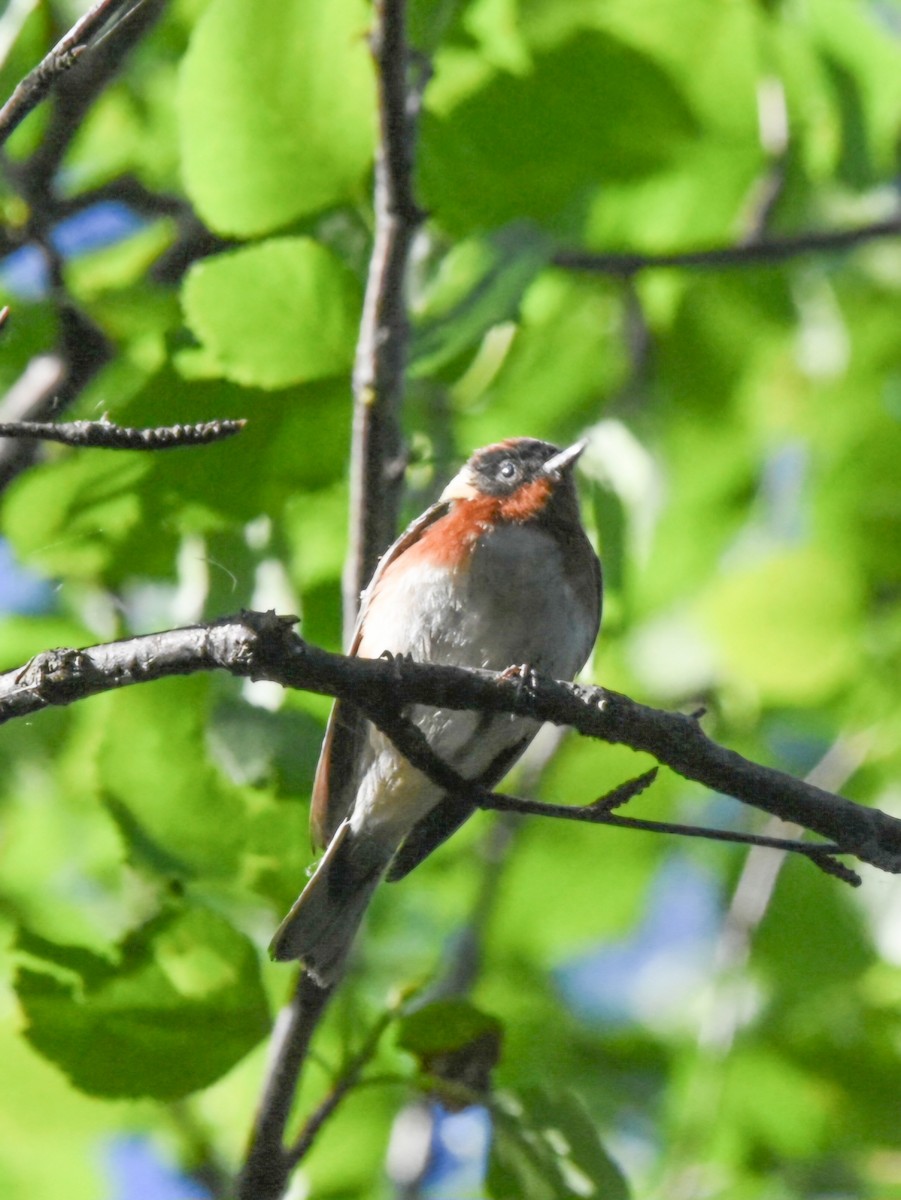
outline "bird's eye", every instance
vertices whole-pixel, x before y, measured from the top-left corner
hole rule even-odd
[[[511,460],[504,460],[499,465],[497,469],[498,478],[508,482],[514,480],[518,475],[518,466]]]

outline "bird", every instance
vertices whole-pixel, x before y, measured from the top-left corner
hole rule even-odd
[[[587,444],[584,440],[564,449],[533,437],[514,437],[476,450],[431,507],[413,521],[382,557],[362,598],[350,654],[362,657],[401,656],[420,662],[499,671],[515,668],[570,681],[585,665],[599,632],[602,598],[601,566],[581,522],[572,470]],[[346,958],[373,893],[383,878],[401,880],[471,815],[475,805],[443,791],[405,759],[391,741],[345,699],[332,706],[312,789],[311,830],[314,846],[325,850],[322,859],[272,940],[269,953],[277,961],[300,960],[319,987],[332,987],[343,975]],[[465,778],[489,789],[502,779],[536,734],[541,722],[522,716],[411,705],[404,713],[424,734],[433,752]]]

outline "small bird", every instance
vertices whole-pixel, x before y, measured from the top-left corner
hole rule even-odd
[[[415,661],[502,671],[518,663],[555,678],[572,679],[587,661],[598,633],[601,604],[601,567],[581,524],[572,470],[586,443],[564,449],[532,438],[512,438],[476,451],[434,504],[405,530],[381,560],[362,599],[351,653],[362,657],[409,656]],[[321,987],[335,983],[372,894],[383,877],[400,880],[465,821],[475,807],[445,793],[405,759],[392,743],[346,701],[339,701],[330,716],[313,785],[311,823],[314,845],[326,848],[322,860],[271,942],[270,953],[279,961],[300,959]],[[432,750],[466,779],[494,787],[524,751],[541,723],[511,714],[458,711],[413,704],[406,714],[426,736]]]

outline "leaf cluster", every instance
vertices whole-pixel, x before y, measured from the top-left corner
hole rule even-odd
[[[593,673],[604,684],[670,707],[705,705],[717,740],[892,811],[901,774],[901,359],[897,334],[901,259],[896,241],[728,270],[633,270],[624,277],[565,269],[561,252],[659,254],[871,222],[892,205],[901,120],[899,5],[622,0],[410,0],[410,42],[429,62],[413,189],[426,215],[409,278],[408,515],[418,512],[471,448],[518,433],[564,442],[588,431],[582,500],[606,568],[606,618]],[[109,357],[72,400],[70,416],[136,427],[247,418],[247,429],[227,443],[157,455],[52,447],[3,494],[2,533],[37,592],[0,620],[0,667],[55,645],[80,645],[252,607],[299,612],[308,641],[338,648],[353,362],[373,234],[372,175],[378,135],[368,4],[352,0],[173,0],[79,121],[45,194],[25,186],[48,139],[54,102],[33,111],[11,138],[0,196],[4,252],[104,198],[143,195],[139,226],[126,240],[63,257],[53,289],[23,300],[5,258],[0,287],[14,314],[0,336],[0,387],[9,392],[38,354],[64,347],[66,305],[102,333]],[[337,1085],[370,1027],[389,1021],[300,1168],[315,1196],[388,1195],[384,1164],[392,1122],[424,1096],[486,1104],[495,1132],[483,1189],[499,1199],[632,1195],[728,1194],[741,1200],[900,1195],[901,996],[894,882],[867,870],[860,896],[796,862],[773,883],[757,855],[569,824],[504,822],[482,815],[405,882],[378,893],[355,972],[329,1012],[297,1102],[297,1127]],[[289,984],[264,947],[308,868],[307,800],[326,710],[319,699],[225,679],[192,678],[125,690],[7,726],[0,777],[0,935],[4,944],[0,1188],[9,1199],[92,1198],[111,1190],[101,1153],[111,1137],[137,1131],[205,1184],[235,1175],[265,1068],[265,1037]],[[584,803],[652,765],[645,755],[573,740],[524,762],[516,786],[547,800]],[[640,802],[641,816],[755,828],[754,814],[666,775]],[[0,69],[4,96],[58,38],[64,5],[28,4]],[[397,984],[466,977],[456,1008],[389,1004]]]

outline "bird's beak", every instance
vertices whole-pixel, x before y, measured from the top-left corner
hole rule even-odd
[[[559,452],[546,462],[541,470],[543,474],[550,476],[556,480],[560,479],[563,474],[571,469],[588,445],[587,439],[583,439],[571,446]]]

